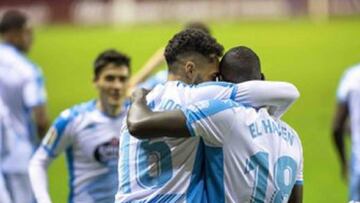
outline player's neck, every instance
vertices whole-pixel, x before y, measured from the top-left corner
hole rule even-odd
[[[169,72],[167,80],[170,81],[180,81],[186,83],[187,83],[182,76],[174,74],[173,74]]]
[[[115,105],[117,106],[111,105],[106,105],[105,102],[101,102],[101,100],[98,100],[96,106],[98,110],[99,110],[106,115],[110,117],[116,117],[121,113],[123,105],[122,106],[123,101],[122,103],[121,101],[121,105]]]

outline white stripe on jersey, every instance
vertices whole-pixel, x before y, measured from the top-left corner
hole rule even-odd
[[[279,203],[286,202],[290,195],[294,184],[302,184],[303,178],[302,174],[303,162],[302,148],[300,140],[295,131],[285,123],[279,120],[275,120],[270,116],[265,108],[258,110],[243,106],[230,100],[223,101],[217,100],[209,100],[194,104],[183,110],[186,116],[188,129],[193,136],[198,136],[203,138],[205,145],[205,157],[207,178],[206,187],[207,198],[213,202],[225,202],[229,203],[242,202],[272,202]]]
[[[164,203],[173,202],[200,202],[204,201],[204,189],[202,175],[202,164],[203,152],[202,145],[199,138],[180,139],[172,138],[160,138],[156,139],[140,140],[130,135],[124,121],[124,126],[121,132],[120,142],[119,175],[119,188],[116,197],[116,203],[131,202],[160,202]],[[232,99],[245,104],[251,104],[257,106],[272,105],[280,111],[285,111],[289,105],[298,97],[298,93],[295,87],[288,83],[275,82],[253,81],[236,85],[234,84],[222,82],[209,82],[198,85],[187,85],[181,82],[173,81],[155,87],[151,93],[147,96],[148,103],[151,108],[156,111],[163,111],[182,108],[181,107],[195,102],[213,98],[220,99]],[[281,97],[281,101],[275,100]]]

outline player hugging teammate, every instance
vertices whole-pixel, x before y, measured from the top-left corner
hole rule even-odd
[[[52,203],[48,188],[47,168],[54,159],[64,152],[68,163],[69,183],[69,203],[171,203],[176,202],[199,203],[213,202],[242,203],[288,202],[295,203],[302,202],[303,164],[302,145],[296,132],[280,118],[300,96],[295,86],[286,82],[265,81],[260,66],[260,59],[253,50],[244,46],[233,47],[223,55],[224,47],[207,32],[195,27],[181,31],[173,36],[165,48],[164,55],[167,66],[167,81],[157,85],[149,92],[139,89],[133,93],[131,107],[127,99],[127,92],[149,75],[135,77],[137,82],[129,82],[131,71],[130,58],[117,50],[109,49],[99,54],[93,65],[93,82],[98,92],[97,98],[71,107],[63,111],[55,120],[30,161],[29,171],[32,189],[38,203]],[[14,45],[2,44],[0,49],[12,54],[14,60],[10,61],[5,57],[0,59],[24,69],[32,65],[22,57],[21,46],[15,46],[19,35],[29,36],[24,22],[15,20],[9,23],[18,26],[2,27],[2,33],[12,31],[5,35]],[[22,87],[28,97],[25,103],[30,108],[44,113],[45,95],[41,73],[35,68],[26,72],[30,82],[28,87]],[[9,97],[2,93],[5,104],[0,104],[0,163],[4,163],[3,157],[8,158],[8,148],[17,129],[6,121],[15,109],[1,106],[10,106]],[[6,188],[6,177],[16,178],[5,173],[2,166],[0,173],[0,203],[9,203],[16,194]],[[6,69],[0,66],[2,72]]]

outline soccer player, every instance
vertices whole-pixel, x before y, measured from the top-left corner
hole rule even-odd
[[[46,111],[46,95],[43,78],[41,70],[26,57],[26,53],[30,50],[32,43],[32,29],[26,16],[21,12],[14,10],[9,10],[3,15],[0,21],[0,34],[3,41],[0,45],[0,96],[10,112],[10,120],[15,132],[20,138],[12,148],[8,160],[4,162],[2,166],[13,203],[28,203],[33,202],[33,196],[27,171],[29,160],[37,144],[37,135],[43,137],[48,127],[48,119]]]
[[[360,64],[347,70],[342,77],[337,92],[337,103],[336,112],[334,119],[332,130],[333,137],[336,148],[339,155],[342,177],[346,180],[347,178],[348,164],[345,147],[344,140],[346,121],[350,117],[351,131],[351,140],[352,144],[351,151],[350,176],[350,200],[358,202],[360,199],[360,153],[359,149],[360,145],[360,127],[359,123],[360,115],[360,108],[359,104],[360,98]]]
[[[279,102],[287,105],[292,102],[299,96],[295,87],[289,83],[253,81],[239,85],[222,82],[211,82],[194,85],[204,81],[213,80],[218,74],[218,68],[219,58],[222,54],[223,48],[214,38],[203,32],[193,29],[188,29],[176,34],[169,42],[166,48],[165,56],[169,69],[169,74],[173,74],[178,81],[169,81],[154,88],[147,97],[148,104],[154,111],[162,111],[176,109],[194,102],[209,99],[233,99],[237,101],[260,106],[267,104],[276,106]],[[202,145],[199,137],[184,139],[164,138],[144,140],[138,139],[130,135],[126,125],[122,129],[120,140],[119,177],[119,188],[116,198],[116,202],[128,202],[132,201],[149,202],[201,202],[205,196],[202,168]]]
[[[121,124],[126,113],[126,93],[130,72],[130,59],[125,55],[115,50],[106,50],[99,55],[94,63],[94,77],[93,81],[95,86],[98,91],[98,98],[72,107],[62,112],[55,121],[30,162],[29,172],[33,189],[38,203],[47,203],[51,202],[50,196],[48,191],[47,170],[50,163],[60,154],[65,151],[70,178],[69,183],[70,190],[69,199],[69,203],[113,203],[116,190],[118,185],[117,176],[118,147]]]
[[[9,113],[7,108],[4,104],[0,98],[0,165],[1,167],[3,163],[3,159],[6,155],[8,150],[8,139],[13,137],[15,138],[12,130],[11,129],[8,119],[9,119]],[[2,168],[0,167],[0,202],[3,203],[11,203],[10,195],[6,186],[6,185],[3,172],[2,173]]]
[[[128,115],[128,126],[134,136],[141,138],[155,138],[161,136],[180,138],[185,137],[201,137],[205,144],[205,179],[208,202],[289,202],[302,202],[303,158],[301,142],[295,131],[285,123],[270,116],[266,107],[257,109],[242,105],[230,100],[207,100],[193,104],[179,111],[171,111],[154,113],[146,106],[146,99],[142,92],[136,93]],[[237,83],[262,78],[259,63],[246,58],[247,53],[252,51],[245,47],[236,47],[227,52],[221,62],[222,76],[232,82]],[[154,134],[147,133],[152,131]]]
[[[152,72],[161,66],[165,64],[164,51],[165,51],[163,47],[162,47],[155,52],[145,64],[143,68],[133,77],[131,78],[130,83],[135,88],[135,84],[139,84],[139,87],[150,90],[154,88],[157,84],[165,83],[167,81],[168,77],[168,72],[167,70],[163,70],[159,71],[154,75],[149,78],[148,78]],[[209,27],[203,23],[199,22],[190,22],[183,28],[186,29],[197,29],[204,32],[211,35]],[[170,76],[169,80],[172,80],[171,75]]]

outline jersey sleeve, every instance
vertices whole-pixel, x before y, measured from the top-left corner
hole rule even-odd
[[[350,93],[352,79],[351,78],[351,73],[350,75],[348,70],[347,72],[344,73],[340,81],[337,91],[336,95],[338,103],[345,103],[347,102],[349,91]]]
[[[25,82],[23,90],[23,99],[26,107],[31,108],[36,106],[43,105],[46,101],[46,93],[43,76],[40,70],[36,68],[36,70]]]
[[[72,120],[71,110],[66,110],[56,119],[48,131],[42,142],[42,147],[47,153],[49,157],[54,158],[57,156],[67,148],[72,143],[73,139],[71,122]]]
[[[211,145],[217,147],[222,146],[223,142],[224,135],[228,134],[227,131],[231,130],[232,123],[231,119],[232,117],[227,110],[236,106],[239,106],[235,102],[228,100],[208,100],[204,101],[201,101],[182,109],[183,112],[186,118],[186,124],[191,136],[199,136],[203,138],[206,144]]]
[[[38,148],[34,155],[31,159],[29,166],[29,175],[33,191],[37,202],[40,203],[52,203],[49,192],[47,170],[52,160],[72,144],[71,122],[71,110],[66,110],[56,119],[46,135],[42,142],[42,146]]]
[[[250,81],[236,84],[222,82],[207,82],[196,86],[191,94],[195,101],[200,101],[208,99],[230,99],[245,105],[251,106],[257,108],[266,106],[269,107],[269,113],[276,117],[281,117],[282,114],[286,112],[289,107],[294,103],[299,96],[299,93],[296,87],[290,83],[285,82],[263,81]]]

